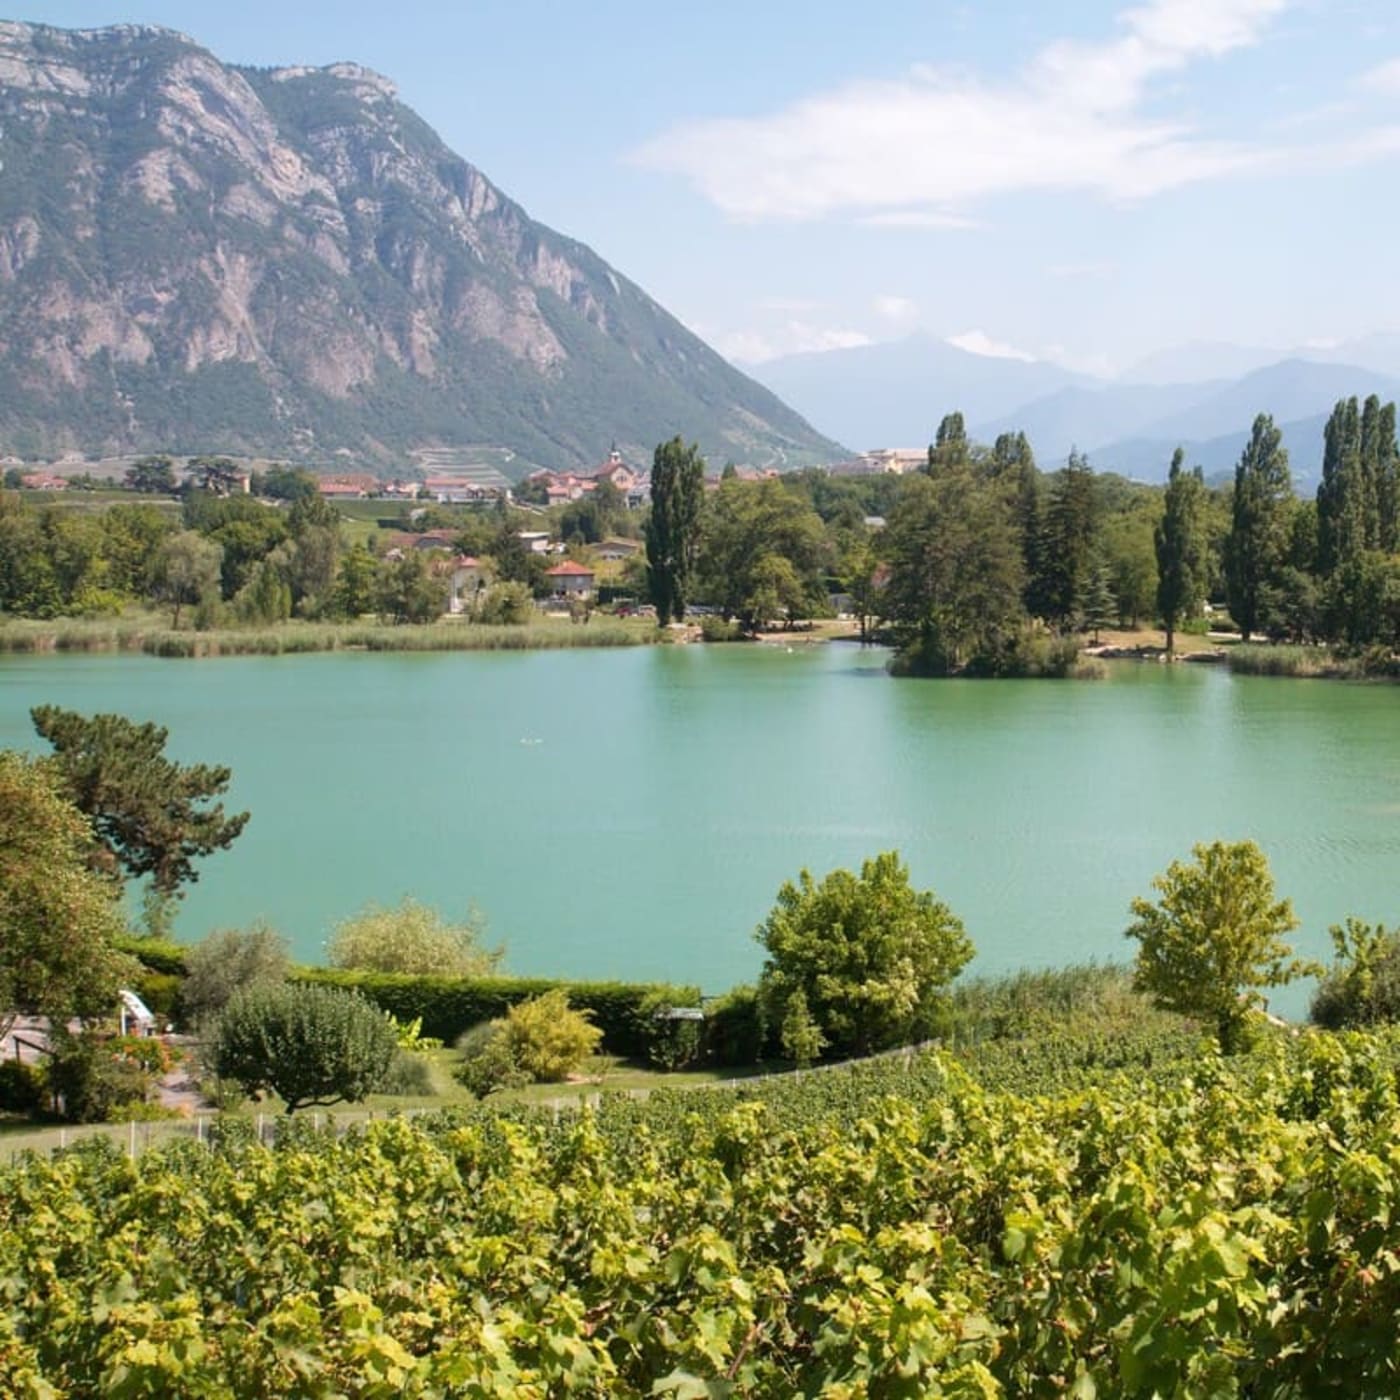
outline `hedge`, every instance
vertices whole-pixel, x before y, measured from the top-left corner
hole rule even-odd
[[[658,997],[673,1006],[698,1006],[700,998],[698,988],[654,983],[574,982],[557,979],[498,978],[476,979],[377,973],[305,967],[293,973],[293,980],[356,990],[403,1022],[422,1018],[422,1034],[451,1043],[470,1026],[503,1016],[511,1006],[563,986],[573,1007],[590,1012],[594,1023],[603,1031],[602,1050],[627,1058],[646,1058],[656,1028],[644,1005],[655,1005]]]
[[[115,940],[115,945],[118,950],[136,959],[150,972],[176,976],[182,978],[188,974],[187,957],[190,951],[190,947],[170,941],[152,938],[132,937]]]

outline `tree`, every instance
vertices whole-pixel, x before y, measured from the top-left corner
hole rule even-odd
[[[176,489],[173,459],[166,455],[151,455],[136,459],[125,473],[124,481],[127,488],[136,492],[150,494],[173,494]]]
[[[790,1004],[800,991],[809,1017],[834,1054],[866,1054],[910,1042],[930,1033],[939,993],[972,957],[973,949],[960,920],[930,892],[914,891],[896,852],[887,852],[863,863],[859,876],[838,869],[817,883],[805,869],[796,884],[784,883],[774,908],[756,935],[766,952],[761,988],[771,1024],[782,1027],[803,1020]]]
[[[943,417],[937,429],[934,443],[928,449],[927,474],[934,475],[944,468],[964,468],[970,464],[970,446],[962,412],[952,412]]]
[[[1195,616],[1204,600],[1205,592],[1203,499],[1205,490],[1201,469],[1183,470],[1184,451],[1177,447],[1170,466],[1163,513],[1153,535],[1158,571],[1157,607],[1163,623],[1168,654],[1173,653],[1175,632],[1179,621]]]
[[[217,588],[223,561],[223,547],[193,531],[181,531],[166,538],[160,548],[153,572],[153,591],[156,599],[173,605],[172,627],[178,629],[183,606],[196,604]]]
[[[373,610],[379,593],[379,563],[361,541],[346,552],[340,562],[332,596],[332,608],[337,615],[354,620]]]
[[[450,585],[446,576],[436,572],[422,551],[410,550],[401,558],[389,561],[383,566],[379,577],[378,606],[381,613],[396,624],[427,624],[442,616],[446,610]]]
[[[881,543],[891,571],[884,593],[883,612],[895,625],[909,670],[946,675],[970,665],[995,670],[997,656],[1018,635],[1024,620],[1021,550],[1009,512],[997,488],[977,480],[969,470],[947,469],[934,478],[908,477]]]
[[[486,923],[474,910],[462,924],[449,924],[438,911],[407,897],[395,908],[387,908],[371,903],[350,918],[336,925],[327,943],[327,958],[332,966],[373,972],[466,977],[484,977],[497,972],[504,950],[482,948],[480,941]]]
[[[236,462],[225,456],[201,455],[188,459],[187,470],[188,480],[200,489],[218,496],[226,496],[239,489],[242,477]]]
[[[1099,562],[1091,572],[1083,603],[1083,627],[1092,633],[1092,643],[1097,646],[1101,629],[1110,625],[1115,619],[1118,609],[1118,603],[1112,588],[1110,569],[1107,563]]]
[[[695,443],[687,447],[679,436],[655,448],[651,477],[651,510],[645,533],[650,598],[656,608],[658,625],[664,627],[673,619],[683,620],[697,551],[704,486],[705,463]]]
[[[320,500],[318,479],[307,470],[274,463],[261,473],[253,473],[250,484],[252,494],[272,499],[294,502],[305,500]]]
[[[64,794],[62,778],[50,762],[0,750],[0,1033],[8,1033],[14,1014],[46,1015],[58,1021],[112,1013],[122,981],[136,971],[132,962],[117,951],[114,942],[126,932],[116,883],[93,870],[89,859],[92,843],[89,823]]]
[[[195,1026],[208,1024],[218,1017],[235,994],[253,986],[284,983],[291,969],[291,962],[285,939],[267,924],[257,923],[248,930],[232,929],[215,930],[193,947],[186,956],[187,973],[180,990],[180,1005],[184,1020]]]
[[[139,724],[115,714],[99,714],[90,718],[49,705],[30,710],[36,731],[54,746],[53,764],[71,801],[88,818],[94,838],[130,877],[150,876],[153,890],[163,898],[178,898],[181,886],[199,879],[193,861],[230,846],[250,819],[247,812],[229,816],[215,799],[226,793],[232,775],[228,767],[180,764],[163,755],[169,731],[152,723]]]
[[[1077,627],[1092,573],[1096,551],[1098,516],[1093,472],[1086,458],[1072,450],[1066,466],[1052,478],[1040,556],[1043,578],[1041,589],[1048,619],[1067,629]]]
[[[217,1023],[210,1048],[210,1062],[217,1076],[238,1083],[250,1096],[271,1090],[283,1099],[288,1114],[308,1106],[360,1101],[384,1084],[398,1047],[398,1032],[383,1012],[355,993],[336,988],[290,983],[262,983],[234,994]]]
[[[1287,453],[1282,446],[1281,434],[1270,416],[1261,414],[1255,420],[1249,441],[1236,468],[1230,530],[1224,546],[1227,596],[1232,616],[1246,641],[1261,625],[1267,591],[1273,584],[1285,550],[1292,492]]]
[[[751,632],[773,617],[784,616],[789,620],[804,615],[818,589],[827,554],[827,542],[821,519],[804,499],[773,478],[751,483],[733,478],[720,484],[709,504],[701,535],[698,568],[698,591],[703,600],[720,608],[726,619],[736,617]]]
[[[1175,862],[1151,883],[1161,896],[1155,904],[1139,897],[1130,904],[1136,920],[1125,933],[1139,945],[1135,966],[1135,986],[1163,1009],[1205,1019],[1213,1025],[1222,1049],[1229,1054],[1247,1045],[1253,1010],[1265,1002],[1260,989],[1284,984],[1318,970],[1312,964],[1295,959],[1283,936],[1298,926],[1289,900],[1275,901],[1273,880],[1264,854],[1254,842],[1217,842],[1193,846],[1193,863]]]

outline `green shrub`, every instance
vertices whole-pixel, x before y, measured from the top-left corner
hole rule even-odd
[[[704,1021],[700,1019],[683,1019],[670,1015],[677,1007],[664,993],[653,993],[643,1001],[641,1011],[650,1018],[652,1032],[647,1051],[647,1060],[653,1066],[668,1071],[679,1070],[697,1061],[704,1051]]]
[[[562,1082],[598,1049],[603,1032],[591,1022],[587,1012],[572,1008],[565,988],[556,988],[540,996],[517,1004],[510,1009],[504,1021],[504,1034],[513,1062],[534,1081]]]
[[[425,1056],[400,1049],[395,1054],[386,1077],[380,1089],[382,1093],[401,1097],[430,1096],[436,1091],[431,1064]]]
[[[740,985],[708,1004],[705,1009],[704,1040],[707,1057],[715,1064],[727,1067],[737,1067],[754,1065],[762,1062],[769,1050],[766,1007],[756,988],[749,985]]]
[[[383,1085],[397,1049],[397,1035],[387,1018],[365,998],[333,987],[264,983],[236,993],[219,1019],[210,1045],[210,1062],[215,1074],[238,1083],[249,1095],[271,1090],[284,1099],[288,1114],[301,1107],[359,1101]]]
[[[168,1073],[175,1063],[175,1057],[170,1048],[159,1038],[129,1035],[114,1037],[106,1042],[107,1051],[115,1057],[135,1065],[148,1075],[159,1076]]]
[[[1400,1019],[1400,930],[1388,930],[1380,925],[1370,926],[1351,918],[1330,931],[1337,957],[1320,981],[1311,1001],[1310,1016],[1314,1023],[1332,1030],[1357,1028]]]
[[[743,637],[743,631],[739,622],[733,619],[727,620],[717,614],[709,614],[702,618],[700,626],[702,639],[706,642],[714,643],[738,641]]]
[[[593,1023],[602,1031],[601,1050],[623,1058],[646,1059],[654,1028],[644,1006],[648,998],[658,994],[674,1005],[698,1005],[700,992],[695,987],[613,982],[562,982],[555,979],[435,977],[372,973],[338,969],[306,968],[294,973],[294,980],[304,984],[340,987],[358,992],[402,1023],[421,1018],[422,1033],[450,1044],[471,1027],[503,1017],[514,1004],[563,986],[573,1007],[588,1012]]]
[[[485,921],[473,912],[460,924],[447,923],[438,911],[407,897],[393,910],[372,904],[336,926],[327,944],[327,959],[333,967],[349,970],[419,976],[484,977],[496,971],[504,951],[484,949],[480,943]]]
[[[132,937],[116,940],[118,950],[134,958],[150,971],[184,978],[188,971],[187,960],[192,949],[188,946],[161,939]]]
[[[500,626],[519,626],[531,621],[535,613],[533,598],[529,587],[522,583],[506,581],[496,584],[483,595],[476,607],[475,620],[481,624]]]
[[[457,1039],[457,1047],[463,1058],[455,1073],[458,1080],[477,1098],[482,1099],[499,1090],[523,1087],[530,1082],[529,1076],[516,1063],[506,1036],[503,1019],[472,1026]]]
[[[146,971],[135,980],[134,989],[148,1008],[159,1018],[166,1021],[179,1019],[183,979],[175,974]]]
[[[64,1032],[55,1037],[47,1069],[48,1085],[59,1104],[61,1116],[71,1122],[117,1121],[117,1107],[147,1099],[153,1077],[132,1060],[114,1054],[110,1044],[89,1031],[74,1035]]]
[[[47,1083],[45,1074],[41,1066],[14,1060],[0,1061],[0,1111],[30,1115],[35,1114],[45,1103],[47,1096]]]
[[[283,983],[292,969],[285,939],[268,925],[259,922],[247,930],[225,929],[213,931],[200,943],[189,950],[186,958],[187,972],[180,999],[182,1018],[195,1027],[210,1022],[220,1014],[236,992],[258,985]]]

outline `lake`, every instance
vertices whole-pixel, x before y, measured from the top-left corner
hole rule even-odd
[[[1106,682],[896,681],[884,674],[884,653],[836,644],[454,654],[339,654],[172,662],[127,655],[0,657],[0,747],[39,748],[26,714],[38,702],[154,720],[170,728],[172,756],[232,766],[231,809],[253,812],[242,838],[206,861],[178,916],[182,938],[264,917],[285,933],[298,957],[315,961],[330,925],[371,900],[392,904],[408,893],[455,916],[478,906],[512,973],[696,981],[711,994],[757,974],[761,956],[752,936],[782,882],[806,866],[816,874],[897,847],[921,887],[930,887],[962,917],[978,950],[974,973],[1127,956],[1128,901],[1197,840],[1255,838],[1304,922],[1295,944],[1314,957],[1330,953],[1326,927],[1350,914],[1391,923],[1400,916],[1400,688],[1231,676],[1216,667],[1115,663]],[[1306,995],[1297,988],[1274,999],[1281,1011],[1300,1014]]]

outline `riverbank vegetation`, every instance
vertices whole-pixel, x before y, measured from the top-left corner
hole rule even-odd
[[[1400,469],[1394,404],[1341,400],[1326,425],[1316,499],[1299,499],[1277,427],[1260,415],[1230,483],[1213,487],[1176,452],[1162,488],[1095,471],[1077,452],[1058,470],[1042,471],[1024,433],[1004,432],[989,446],[971,442],[958,412],[942,418],[922,470],[904,476],[726,472],[711,482],[697,451],[677,438],[658,446],[651,467],[651,507],[636,512],[606,479],[584,498],[548,510],[357,502],[337,508],[319,497],[310,475],[283,468],[259,478],[267,500],[231,492],[202,466],[176,500],[139,492],[127,500],[37,504],[0,492],[0,649],[128,649],[193,656],[362,648],[409,650],[623,644],[657,637],[640,619],[590,617],[594,604],[631,614],[650,603],[659,624],[700,613],[706,641],[735,640],[843,612],[866,638],[893,643],[902,675],[1087,675],[1079,650],[1106,627],[1161,623],[1169,654],[1179,634],[1211,626],[1319,651],[1318,657],[1254,665],[1277,674],[1391,674],[1400,636]],[[594,578],[588,597],[567,598],[571,627],[538,621],[535,606],[552,592],[548,557],[526,543],[521,531],[549,536]],[[167,608],[163,627],[132,609]]]

